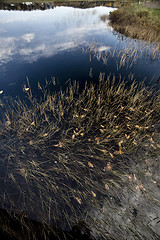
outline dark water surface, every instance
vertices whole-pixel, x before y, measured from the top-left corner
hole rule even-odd
[[[37,86],[37,82],[44,84],[46,79],[49,81],[54,76],[59,85],[63,86],[68,79],[80,81],[81,83],[87,80],[97,81],[100,72],[104,72],[108,75],[113,73],[117,76],[127,77],[129,74],[133,74],[138,81],[144,81],[148,84],[151,80],[153,85],[160,75],[159,62],[157,59],[151,60],[150,52],[153,46],[147,44],[147,51],[145,43],[128,39],[123,39],[113,32],[112,28],[108,24],[108,18],[109,12],[115,10],[112,8],[102,7],[98,7],[87,9],[78,9],[70,7],[56,7],[56,8],[43,11],[38,10],[34,11],[14,11],[0,10],[0,91],[4,91],[2,95],[8,95],[15,96],[23,94],[22,87],[26,82],[26,77],[28,78],[33,89]],[[129,59],[132,53],[127,49],[135,49],[134,62],[131,66],[126,67],[126,64],[120,67],[120,60],[123,54]],[[103,61],[108,59],[107,64]],[[129,62],[133,61],[133,57]]]

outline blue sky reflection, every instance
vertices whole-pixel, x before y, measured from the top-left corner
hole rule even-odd
[[[55,55],[61,51],[73,49],[82,43],[89,44],[92,38],[99,35],[102,36],[103,34],[107,35],[110,31],[111,28],[104,22],[100,18],[102,15],[107,14],[114,9],[103,7],[98,7],[91,9],[77,9],[65,7],[57,7],[54,9],[43,11],[20,12],[14,11],[11,12],[7,11],[1,11],[0,14],[0,64],[6,63],[12,60],[17,61],[17,60],[26,61],[30,63],[36,61],[41,57],[49,57]]]
[[[156,81],[160,74],[158,66],[159,60],[151,61],[152,49],[151,45],[144,42],[123,37],[113,32],[113,30],[108,24],[108,18],[109,12],[115,10],[112,8],[102,7],[98,7],[87,9],[78,9],[70,7],[54,7],[56,8],[43,11],[38,10],[34,11],[0,11],[0,91],[4,91],[0,96],[7,95],[18,96],[22,90],[22,86],[26,83],[26,76],[36,88],[38,81],[45,85],[45,79],[50,80],[54,75],[62,86],[69,79],[76,80],[81,82],[86,81],[98,81],[99,72],[103,72],[107,75],[114,74],[119,78],[120,74],[122,78],[133,74],[135,78],[141,81],[145,80],[146,84]],[[131,67],[121,64],[124,56],[127,58],[129,63],[135,60]],[[91,80],[89,75],[90,69],[93,69],[93,76]],[[136,54],[130,59],[130,57],[133,49]]]

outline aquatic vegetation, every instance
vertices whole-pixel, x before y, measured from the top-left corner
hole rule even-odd
[[[132,81],[132,83],[127,85],[123,80],[117,83],[114,79],[106,78],[101,72],[98,84],[86,83],[84,89],[80,91],[78,82],[69,83],[65,91],[60,90],[58,93],[50,93],[48,86],[41,86],[38,82],[38,88],[40,92],[39,100],[33,96],[29,82],[23,87],[25,93],[27,97],[27,101],[17,100],[5,97],[0,107],[0,139],[1,187],[2,208],[18,212],[24,211],[27,216],[49,225],[53,225],[57,228],[61,227],[64,230],[72,229],[72,226],[82,220],[87,219],[87,214],[90,209],[99,209],[103,199],[105,198],[109,206],[113,203],[109,196],[114,193],[124,185],[124,178],[128,180],[134,176],[130,176],[128,172],[129,167],[132,162],[130,156],[141,148],[146,149],[150,148],[154,152],[159,151],[159,132],[156,131],[156,127],[160,122],[159,115],[160,109],[159,98],[159,92],[154,92],[146,88],[143,84],[139,85]],[[144,188],[142,182],[139,182],[135,184],[139,190]],[[52,82],[46,84],[55,86],[55,78]],[[138,159],[134,159],[134,161],[138,163]],[[94,226],[98,223],[94,222]]]
[[[137,83],[132,74],[136,73],[135,69],[138,64],[139,69],[152,60],[159,60],[159,46],[141,41],[127,40],[123,41],[125,37],[114,32],[118,45],[112,44],[113,39],[102,33],[99,23],[103,25],[104,32],[110,30],[107,25],[107,15],[98,14],[98,42],[96,37],[81,42],[79,26],[84,23],[78,20],[75,31],[68,31],[66,27],[67,20],[72,23],[79,14],[78,11],[71,21],[68,17],[60,21],[63,26],[62,31],[66,30],[70,34],[64,39],[74,40],[72,32],[79,37],[74,42],[75,53],[82,50],[87,53],[83,61],[75,54],[79,65],[70,66],[77,72],[76,76],[81,82],[72,82],[68,81],[63,85],[58,73],[53,72],[59,65],[52,65],[52,58],[48,58],[48,53],[52,54],[50,46],[55,43],[47,44],[47,65],[43,65],[47,72],[45,87],[39,81],[35,88],[36,81],[31,80],[32,88],[28,79],[21,89],[23,96],[12,98],[7,96],[7,89],[17,88],[17,94],[20,93],[16,79],[5,88],[5,84],[1,86],[0,93],[0,208],[0,237],[2,232],[7,238],[22,239],[81,239],[85,236],[89,239],[129,239],[157,239],[160,234],[159,227],[160,217],[159,176],[159,164],[160,136],[159,129],[160,95],[157,90],[158,82],[157,72],[153,72],[157,81],[151,90],[142,84]],[[74,78],[68,68],[63,72],[62,58],[69,67],[72,57],[72,52],[68,51],[66,59],[61,54],[59,72],[63,79]],[[41,36],[26,32],[21,35],[20,41],[25,41],[28,47],[35,36],[42,42]],[[44,34],[40,26],[41,35],[46,37],[47,30],[52,39],[58,35],[57,42],[60,35],[63,40],[63,34],[52,34],[46,28]],[[143,11],[137,13],[138,18],[148,17],[148,13]],[[101,69],[111,75],[106,77],[104,73],[100,73],[98,82],[97,72]],[[38,70],[41,82],[41,67],[44,61],[33,70]],[[34,6],[41,9],[41,4],[27,5],[30,10]],[[18,3],[10,9],[24,9]],[[128,75],[128,71],[131,76],[123,80],[120,74]],[[27,59],[31,60],[31,49],[27,54]],[[93,9],[91,13],[94,18],[97,10]],[[58,77],[51,77],[51,82],[46,81],[52,74]],[[155,81],[145,73],[147,80]],[[44,9],[52,6],[47,4],[42,5]],[[19,43],[16,39],[18,52],[20,52]],[[85,78],[95,83],[85,82]],[[85,17],[80,10],[83,21]],[[87,67],[85,71],[83,67],[85,63]],[[59,47],[63,53],[64,48]],[[47,68],[49,62],[52,66]],[[141,77],[136,80],[141,82]],[[61,85],[63,90],[58,90]],[[73,235],[78,231],[78,236]],[[90,19],[87,11],[86,16]],[[22,62],[19,58],[18,63]]]
[[[101,61],[107,66],[110,61],[113,61],[116,67],[116,71],[118,72],[119,70],[123,68],[127,70],[127,69],[131,69],[134,65],[138,63],[138,62],[141,58],[154,61],[158,61],[160,57],[159,45],[157,44],[148,45],[148,43],[146,42],[141,42],[138,46],[136,42],[128,42],[124,48],[120,49],[118,47],[113,49],[111,46],[97,46],[97,45],[93,40],[88,47],[88,45],[82,48],[83,53],[84,52],[88,52],[90,56],[90,63],[94,59]],[[122,38],[122,35],[118,37]],[[90,72],[89,75],[90,77]]]
[[[101,18],[100,19],[104,22],[106,22],[107,18],[107,15],[103,15],[99,17]]]

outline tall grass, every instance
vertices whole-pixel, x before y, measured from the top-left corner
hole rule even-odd
[[[81,49],[84,52],[88,52],[90,56],[90,62],[94,59],[101,61],[106,65],[111,61],[114,61],[116,67],[117,73],[121,68],[125,68],[127,70],[133,67],[138,61],[141,58],[154,61],[156,60],[157,61],[160,57],[159,45],[157,43],[149,44],[146,42],[142,42],[142,40],[138,46],[136,42],[130,42],[126,43],[126,47],[124,48],[118,48],[118,47],[113,49],[109,46],[98,47],[94,41],[93,42],[92,41],[88,47],[87,45]],[[92,72],[89,72],[89,76],[92,77]],[[118,37],[123,38],[123,35]]]
[[[159,9],[146,8],[139,5],[133,4],[127,5],[129,4],[121,6],[118,10],[117,10],[110,13],[110,24],[115,30],[128,37],[130,37],[148,41],[151,42],[157,42],[159,46],[160,38],[159,34],[160,28],[160,23],[159,19],[160,11]]]

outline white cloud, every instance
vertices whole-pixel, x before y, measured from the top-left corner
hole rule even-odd
[[[22,37],[22,39],[29,43],[30,42],[35,38],[35,34],[34,33],[30,33],[28,34],[24,34]]]
[[[100,46],[98,49],[99,52],[101,52],[109,50],[111,48],[108,46]]]
[[[50,43],[49,42],[47,46],[44,44],[30,48],[24,48],[20,49],[19,53],[24,60],[31,63],[38,60],[39,58],[44,57],[49,57],[54,55],[60,52],[61,51],[68,50],[74,48],[75,46],[74,42],[70,41],[71,42],[65,42],[54,44]]]
[[[37,61],[41,57],[47,57],[52,56],[62,51],[72,49],[76,46],[80,46],[84,41],[87,46],[93,41],[91,38],[93,36],[98,39],[102,34],[106,34],[108,30],[108,26],[100,20],[100,16],[104,13],[108,14],[108,8],[101,7],[92,9],[78,9],[62,7],[59,7],[54,9],[43,12],[38,11],[28,12],[23,12],[23,21],[27,21],[26,28],[27,34],[23,28],[15,28],[15,37],[9,37],[0,38],[0,64],[8,62],[13,59],[19,55],[20,59],[29,62]],[[2,13],[2,19],[0,13],[0,21],[6,23],[2,26],[7,32],[8,26],[11,27],[20,26],[14,21],[21,21],[22,14],[20,11],[19,15],[15,11],[8,13]],[[108,49],[108,46],[104,46],[105,42],[101,47],[101,42],[96,41],[96,45],[99,46],[99,51],[104,51]],[[29,28],[31,32],[27,33]]]
[[[0,38],[0,63],[5,63],[12,59],[12,55],[15,54],[15,44],[16,38],[10,37],[6,38],[8,37],[3,37],[5,38]]]
[[[29,55],[34,53],[43,52],[46,48],[45,44],[41,44],[43,45],[39,45],[35,47],[31,48],[23,48],[19,50],[19,53],[22,55]]]

